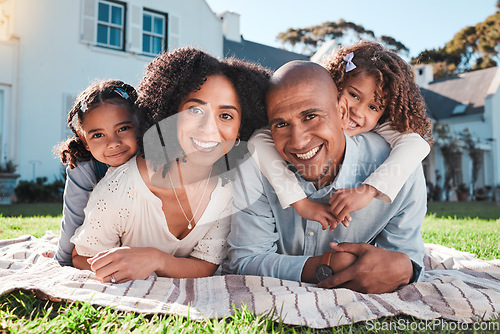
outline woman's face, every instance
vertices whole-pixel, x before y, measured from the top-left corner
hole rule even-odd
[[[208,77],[199,90],[190,93],[182,99],[178,109],[177,130],[177,138],[189,162],[206,166],[211,165],[231,149],[239,134],[239,129],[241,121],[241,109],[236,91],[230,81],[222,75],[214,75]]]

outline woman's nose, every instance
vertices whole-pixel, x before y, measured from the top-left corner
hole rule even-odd
[[[211,134],[218,133],[218,130],[214,114],[212,113],[206,113],[205,117],[203,117],[203,118],[199,124],[199,131],[200,131],[206,134]]]

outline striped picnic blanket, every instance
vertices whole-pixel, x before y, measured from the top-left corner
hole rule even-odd
[[[323,328],[403,314],[426,320],[439,318],[463,322],[478,320],[486,321],[500,313],[500,260],[486,261],[478,259],[472,254],[461,252],[438,245],[427,244],[426,249],[424,281],[408,285],[392,293],[382,294],[364,294],[344,289],[322,289],[310,284],[289,281],[266,277],[230,275],[196,279],[175,279],[154,277],[120,284],[102,283],[92,278],[91,272],[68,267],[61,267],[55,260],[42,257],[39,253],[56,248],[57,236],[49,232],[40,239],[28,235],[15,239],[0,241],[0,295],[18,289],[35,290],[54,299],[88,301],[95,305],[110,305],[117,309],[145,313],[180,314],[195,319],[222,317],[234,313],[234,307],[245,305],[256,314],[267,313],[271,310],[287,324],[307,326],[314,328]]]

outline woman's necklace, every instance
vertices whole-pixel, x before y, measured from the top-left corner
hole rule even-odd
[[[172,186],[172,188],[178,204],[184,216],[188,223],[188,229],[191,230],[193,226],[192,226],[191,222],[194,220],[197,213],[200,207],[209,184],[210,179],[213,166],[212,164],[209,174],[205,187],[197,207],[191,219],[188,218],[182,206],[174,186],[169,172],[167,172],[170,181]],[[180,168],[179,160],[176,161],[180,180],[181,186],[184,187],[183,184],[182,176]]]

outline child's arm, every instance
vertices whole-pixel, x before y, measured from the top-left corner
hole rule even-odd
[[[74,169],[66,168],[66,182],[63,197],[63,217],[61,223],[61,228],[57,251],[54,258],[63,266],[72,266],[72,253],[74,245],[69,241],[74,234],[76,229],[83,224],[84,218],[84,209],[87,204],[90,194],[97,183],[97,179],[93,167],[93,161],[81,162]]]
[[[293,172],[289,170],[285,161],[277,151],[272,138],[271,131],[267,128],[256,130],[248,142],[248,148],[253,158],[261,171],[273,187],[283,209],[293,206],[300,216],[307,219],[317,221],[326,229],[333,224],[336,226],[334,217],[330,214],[328,204],[316,202],[307,199]]]
[[[374,131],[383,137],[389,144],[391,148],[390,154],[383,164],[378,167],[364,182],[364,184],[370,185],[378,191],[376,198],[388,203],[393,201],[408,178],[421,163],[430,152],[430,146],[421,136],[416,133],[407,133],[403,134],[396,130],[387,122],[375,128]]]
[[[421,136],[415,133],[409,133],[403,134],[392,128],[388,122],[374,128],[374,131],[383,137],[391,145],[391,151],[386,161],[375,170],[364,182],[361,186],[350,189],[340,189],[335,192],[330,199],[331,210],[332,214],[342,220],[346,219],[350,221],[350,213],[363,208],[369,204],[374,197],[386,202],[391,203],[408,178],[427,155],[430,151],[430,146]]]

